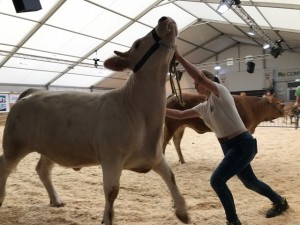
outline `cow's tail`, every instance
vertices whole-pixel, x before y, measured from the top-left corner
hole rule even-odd
[[[18,97],[17,101],[18,101],[24,98],[28,97],[33,93],[41,90],[37,89],[31,88],[29,89],[28,89],[21,93],[22,94]]]

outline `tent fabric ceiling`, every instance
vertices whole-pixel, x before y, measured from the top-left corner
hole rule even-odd
[[[16,13],[13,2],[6,0],[0,0],[0,85],[23,85],[32,86],[112,89],[122,86],[130,72],[117,73],[103,68],[103,61],[113,55],[113,50],[124,51],[128,50],[133,42],[150,31],[156,25],[159,18],[163,16],[169,16],[176,20],[180,32],[176,43],[181,52],[192,62],[196,64],[201,64],[230,48],[239,45],[263,46],[264,40],[258,35],[252,37],[247,34],[249,28],[245,21],[232,9],[222,15],[216,11],[220,0],[177,1],[147,0],[40,0],[43,9],[35,12]],[[240,6],[273,41],[283,40],[282,44],[283,50],[300,54],[300,22],[300,4],[300,0],[279,0],[242,0]],[[99,59],[96,67],[94,59]]]

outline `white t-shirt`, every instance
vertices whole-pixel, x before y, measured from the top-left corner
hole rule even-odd
[[[233,97],[227,89],[227,88],[220,84],[216,83],[218,90],[219,97],[212,93],[209,97],[208,100],[195,106],[193,109],[198,113],[200,118],[202,118],[204,122],[215,134],[217,138],[227,137],[241,130],[246,130],[245,126],[236,108]]]

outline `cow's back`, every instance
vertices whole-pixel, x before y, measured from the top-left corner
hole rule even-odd
[[[113,132],[115,137],[121,141],[122,128],[116,130],[115,128],[120,122],[121,118],[115,116],[116,112],[121,112],[115,107],[120,107],[113,94],[107,95],[102,95],[95,93],[69,92],[35,91],[29,91],[22,96],[12,108],[7,118],[6,124],[4,129],[3,144],[4,152],[8,149],[12,149],[23,154],[36,151],[47,156],[57,163],[68,167],[76,164],[75,160],[80,161],[77,165],[99,164],[99,153],[95,150],[108,141]],[[67,157],[70,159],[68,163],[63,159]],[[75,158],[73,163],[71,158]]]

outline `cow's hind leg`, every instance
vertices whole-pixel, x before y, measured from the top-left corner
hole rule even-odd
[[[189,216],[186,207],[185,199],[184,198],[180,192],[176,183],[174,174],[173,173],[171,169],[167,163],[164,157],[163,156],[160,162],[153,170],[161,176],[169,189],[171,193],[174,202],[175,212],[175,213],[179,220],[186,224],[190,222]]]
[[[105,202],[105,207],[104,211],[102,224],[109,225],[113,225],[114,219],[114,202],[118,195],[119,191],[120,183],[120,179],[123,167],[123,163],[122,162],[118,163],[113,162],[115,163],[110,163],[102,164],[103,178],[103,182],[105,198],[106,204]]]
[[[48,193],[50,200],[50,205],[56,207],[60,207],[64,206],[64,204],[62,200],[60,198],[54,187],[52,180],[51,173],[54,166],[55,165],[53,161],[52,161],[47,157],[43,155],[41,155],[40,159],[36,167],[36,170],[38,174],[40,179],[45,187]]]
[[[19,154],[5,154],[1,156],[0,157],[0,206],[1,206],[4,200],[6,192],[6,185],[7,179],[12,171],[15,169],[22,158],[25,157],[26,154],[23,155]]]
[[[165,154],[165,152],[167,145],[171,139],[173,135],[174,134],[170,131],[169,130],[167,126],[164,126],[164,130],[163,143],[163,154]]]
[[[181,127],[177,129],[174,134],[173,138],[173,142],[179,158],[179,160],[182,164],[185,163],[184,157],[183,157],[180,145],[181,141],[183,137],[185,128],[183,127]]]

